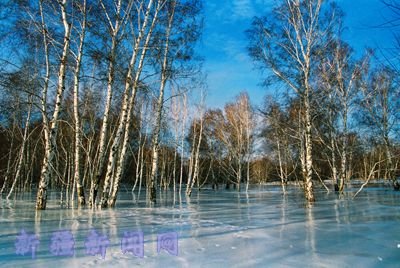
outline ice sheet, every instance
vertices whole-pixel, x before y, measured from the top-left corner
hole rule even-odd
[[[86,209],[60,209],[56,202],[57,196],[54,192],[49,198],[50,202],[46,211],[40,212],[40,216],[35,214],[34,207],[35,193],[19,194],[17,198],[9,203],[3,200],[0,215],[0,267],[134,267],[138,266],[151,267],[362,267],[400,267],[400,193],[387,188],[367,188],[353,201],[350,192],[341,197],[333,193],[327,194],[321,189],[316,190],[317,202],[313,207],[306,207],[301,189],[290,187],[287,195],[283,196],[279,187],[273,186],[252,187],[248,193],[222,190],[216,192],[210,189],[194,192],[188,201],[183,195],[181,204],[178,197],[174,204],[172,192],[160,193],[157,205],[149,208],[143,199],[137,202],[130,192],[121,192],[115,209],[94,210]],[[75,240],[75,255],[71,257],[52,256],[49,251],[50,236],[56,230],[71,230]],[[84,241],[92,228],[108,236],[111,242],[104,260],[99,256],[87,256],[85,252]],[[120,244],[124,231],[140,231],[144,232],[145,258],[141,259],[130,254],[122,254]],[[14,242],[21,229],[39,236],[40,244],[36,254],[36,259],[32,260],[30,255],[20,256],[15,254]],[[177,232],[179,236],[179,256],[172,256],[165,252],[157,253],[157,234],[170,231]]]

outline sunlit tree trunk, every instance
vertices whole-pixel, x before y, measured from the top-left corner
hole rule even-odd
[[[48,42],[46,22],[45,22],[43,10],[43,0],[39,0],[39,8],[41,19],[41,31],[43,38],[43,42],[45,62],[45,73],[44,82],[41,95],[41,109],[44,132],[45,144],[49,144],[49,138],[50,132],[48,120],[47,115],[47,95],[50,78],[50,67],[49,50],[49,46]]]
[[[68,55],[70,42],[71,25],[67,20],[67,15],[66,8],[67,0],[63,0],[60,4],[63,24],[64,26],[64,38],[63,47],[58,76],[58,82],[56,100],[52,119],[50,129],[50,134],[49,139],[46,143],[45,150],[45,154],[42,167],[38,191],[37,195],[36,208],[38,210],[42,210],[46,208],[47,196],[47,189],[50,179],[50,170],[52,163],[54,157],[56,152],[56,143],[58,124],[58,118],[61,110],[63,95],[65,88],[65,75]]]
[[[196,143],[196,139],[197,133],[196,128],[197,124],[194,124],[193,129],[193,136],[191,146],[191,151],[189,160],[188,175],[186,189],[186,195],[189,195],[190,191],[190,187],[192,183],[193,177],[193,171],[194,163]]]
[[[312,151],[312,146],[311,131],[312,125],[311,121],[310,108],[309,103],[308,94],[307,94],[305,102],[305,122],[306,126],[305,131],[305,164],[304,168],[305,174],[304,173],[305,191],[305,195],[306,199],[310,202],[314,202],[315,198],[314,197],[312,177],[312,168],[313,164]]]
[[[162,65],[158,102],[157,102],[155,126],[153,132],[153,137],[152,144],[153,148],[152,155],[152,162],[150,182],[149,188],[150,192],[150,196],[149,197],[150,201],[155,202],[156,198],[156,181],[158,165],[159,143],[159,137],[161,126],[162,115],[164,102],[164,94],[165,88],[168,78],[168,66],[169,40],[172,27],[173,23],[175,8],[175,3],[173,1],[169,16],[168,26],[167,26],[165,38],[166,38]]]
[[[339,190],[338,178],[337,174],[336,151],[336,143],[335,139],[333,135],[333,130],[331,130],[330,141],[331,139],[331,163],[332,175],[332,179],[334,186],[335,190]]]
[[[111,39],[111,48],[109,54],[108,76],[107,81],[107,89],[106,100],[102,122],[102,126],[100,132],[100,138],[99,142],[98,149],[97,163],[95,171],[95,176],[92,181],[91,184],[89,199],[89,206],[94,207],[95,205],[100,182],[104,167],[105,163],[106,152],[107,136],[110,114],[111,104],[113,93],[113,86],[115,78],[115,66],[117,47],[118,37],[121,27],[121,4],[122,0],[118,0],[116,7],[117,7],[114,26],[110,21]],[[105,13],[107,18],[109,18],[108,12],[103,5],[103,9]]]
[[[81,135],[80,119],[79,110],[79,88],[80,76],[81,64],[83,53],[83,49],[85,40],[86,28],[86,0],[84,0],[82,10],[83,16],[81,33],[80,34],[80,40],[76,62],[75,70],[74,74],[73,97],[73,107],[74,119],[75,143],[74,176],[74,180],[76,187],[78,198],[78,206],[84,206],[86,202],[85,201],[85,196],[82,183],[81,164],[80,166],[82,140]]]
[[[236,172],[236,183],[237,191],[240,191],[241,184],[242,172],[242,162],[239,156],[238,159],[238,168]]]
[[[142,44],[141,41],[145,32],[154,0],[150,0],[146,10],[145,17],[142,27],[140,29],[139,34],[135,42],[135,46],[133,50],[130,63],[127,72],[120,119],[117,131],[114,138],[109,157],[101,202],[102,207],[115,205],[117,195],[119,187],[119,183],[122,176],[122,172],[124,167],[130,132],[130,126],[132,119],[132,112],[141,74],[143,67],[147,49],[151,38],[154,27],[158,18],[158,14],[160,9],[160,0],[158,3],[154,13],[153,20],[148,32],[144,43],[133,83],[132,82],[132,71]],[[110,183],[112,176],[114,176],[111,196],[110,200],[108,194],[111,185]],[[131,87],[132,89],[131,95],[129,95]]]
[[[187,194],[189,196],[190,196],[196,180],[198,181],[199,179],[199,169],[200,149],[202,140],[203,132],[203,116],[201,112],[200,114],[201,118],[200,119],[200,125],[199,136],[198,141],[196,147],[194,165],[194,169],[192,181],[190,185],[188,185]]]
[[[139,131],[138,146],[138,150],[136,158],[135,178],[134,187],[133,185],[132,192],[134,192],[135,191],[137,184],[139,180],[140,169],[142,158],[141,160],[142,142],[142,130],[139,126]],[[139,117],[139,125],[141,120]]]
[[[343,113],[343,131],[342,135],[343,135],[342,141],[341,160],[341,166],[339,190],[342,194],[344,191],[344,184],[348,174],[347,161],[347,149],[348,145],[347,141],[348,137],[347,124],[347,105],[345,105]]]
[[[184,156],[185,148],[184,144],[185,134],[186,116],[187,112],[187,97],[185,93],[183,96],[183,101],[182,103],[183,107],[181,129],[181,152],[180,169],[179,188],[179,194],[181,198],[182,188],[183,179],[184,161]]]
[[[286,175],[283,169],[283,167],[280,144],[279,138],[277,136],[277,142],[276,140],[277,146],[278,159],[279,165],[279,175],[281,180],[281,184],[283,193],[286,193]]]

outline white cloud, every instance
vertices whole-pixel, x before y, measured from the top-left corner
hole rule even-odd
[[[225,23],[234,23],[238,21],[250,19],[255,16],[260,15],[267,10],[271,8],[271,4],[276,0],[223,0],[218,2],[218,4],[214,3],[208,3],[208,9],[221,21]]]
[[[253,3],[253,1],[249,0],[235,0],[233,1],[232,2],[232,17],[238,19],[247,19],[251,18],[255,15],[255,11]]]

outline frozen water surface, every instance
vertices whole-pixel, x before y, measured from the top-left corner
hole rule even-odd
[[[317,191],[317,202],[312,208],[306,208],[302,193],[298,188],[290,188],[287,195],[283,196],[279,187],[271,186],[253,187],[248,193],[223,190],[204,190],[198,193],[194,192],[189,201],[182,197],[182,203],[174,202],[172,192],[159,194],[159,201],[151,208],[147,207],[144,201],[137,202],[130,192],[121,191],[116,209],[95,210],[61,209],[56,204],[57,195],[53,194],[49,196],[48,209],[35,216],[34,208],[35,193],[25,193],[9,203],[2,201],[0,224],[0,267],[134,267],[138,266],[153,267],[400,267],[400,193],[387,188],[366,188],[354,201],[349,194],[339,199],[336,194]],[[75,240],[75,251],[73,256],[52,256],[49,249],[52,233],[60,230],[71,230]],[[125,231],[144,231],[144,258],[139,258],[129,253],[122,254],[120,241]],[[86,255],[84,243],[93,227],[100,234],[108,235],[110,243],[104,260],[101,255],[91,256]],[[35,233],[40,241],[36,255],[36,259],[32,259],[30,252],[24,256],[15,255],[15,241],[22,228],[28,233]],[[179,256],[170,255],[165,251],[157,254],[157,234],[173,231],[179,234]]]

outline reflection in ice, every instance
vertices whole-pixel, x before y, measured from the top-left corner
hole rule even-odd
[[[0,267],[39,267],[57,265],[57,267],[89,267],[93,266],[108,267],[130,267],[143,264],[147,267],[225,267],[273,266],[294,267],[305,266],[318,267],[372,267],[376,266],[395,267],[400,261],[400,194],[387,189],[373,188],[366,189],[354,200],[345,196],[340,198],[333,193],[318,192],[316,204],[312,207],[306,206],[299,190],[288,188],[287,194],[283,195],[280,188],[271,187],[253,188],[249,192],[223,191],[204,190],[198,193],[194,192],[191,199],[176,197],[170,192],[163,192],[160,201],[150,209],[144,200],[145,193],[140,200],[129,191],[121,193],[116,209],[97,210],[59,209],[56,203],[49,204],[48,210],[34,213],[34,194],[20,196],[10,203],[2,201],[1,218]],[[70,230],[75,240],[75,255],[71,257],[59,257],[51,255],[49,248],[52,233],[59,230]],[[21,229],[37,234],[40,241],[34,262],[29,256],[20,256],[15,254],[14,242]],[[86,255],[84,243],[87,235],[94,228],[109,238],[110,242],[104,261],[100,255],[94,256]],[[142,231],[144,235],[144,258],[138,258],[133,255],[121,253],[121,240],[124,232]],[[157,254],[157,234],[177,231],[179,238],[179,255]]]

